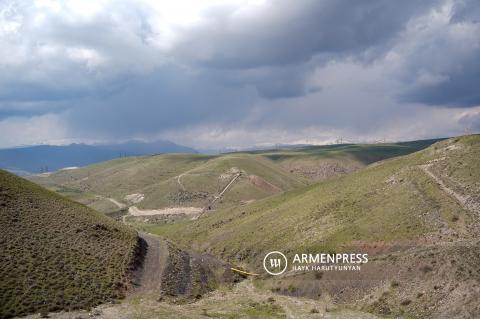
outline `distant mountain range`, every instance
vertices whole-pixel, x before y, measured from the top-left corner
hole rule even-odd
[[[42,145],[22,147],[6,149],[0,149],[0,168],[5,169],[19,175],[27,175],[33,173],[37,173],[53,171],[68,167],[81,167],[99,162],[121,157],[147,155],[166,153],[198,153],[194,149],[163,140],[152,142],[131,141],[115,144],[97,144],[93,145],[83,144],[74,144],[58,146],[52,145]]]

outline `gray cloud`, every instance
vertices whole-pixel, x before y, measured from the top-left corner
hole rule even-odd
[[[104,1],[93,14],[83,15],[67,6],[70,1],[64,1],[55,9],[40,7],[28,2],[3,1],[0,5],[0,49],[4,56],[0,63],[0,126],[12,131],[20,123],[41,123],[42,130],[34,131],[39,140],[56,139],[93,140],[138,137],[153,138],[167,134],[195,147],[197,136],[207,143],[230,145],[241,139],[243,144],[300,140],[303,133],[326,140],[333,136],[387,136],[409,140],[419,129],[417,123],[429,118],[435,121],[421,137],[457,133],[467,120],[459,120],[466,108],[480,105],[478,85],[480,71],[479,6],[476,0],[451,0],[405,1],[400,4],[393,1],[270,0],[258,6],[214,6],[201,13],[199,21],[187,26],[174,26],[167,31],[157,25],[162,19],[161,10],[147,2],[129,1]],[[63,126],[42,137],[39,132],[49,132],[48,125]],[[22,139],[32,141],[26,134],[10,139],[16,143]],[[4,136],[0,142],[11,145]],[[399,122],[409,124],[401,128]]]
[[[450,20],[454,23],[465,23],[463,22],[472,23],[480,23],[480,3],[475,0],[459,0],[454,3],[453,8],[453,12]]]
[[[285,1],[273,0],[256,12],[239,12],[234,9],[220,14],[211,13],[211,19],[201,27],[195,27],[187,31],[180,43],[175,49],[175,53],[186,60],[195,62],[208,67],[223,68],[238,68],[242,69],[266,66],[284,65],[306,62],[316,55],[359,54],[378,45],[384,46],[394,38],[397,33],[401,31],[412,17],[422,14],[437,1],[402,1],[401,5],[395,2],[382,0],[354,1],[343,0],[331,1],[310,0],[301,2],[290,0]]]
[[[400,101],[407,102],[418,102],[434,106],[459,107],[471,107],[480,105],[480,91],[478,87],[480,80],[480,18],[480,3],[476,1],[458,1],[453,3],[449,21],[442,23],[437,22],[428,27],[425,26],[425,22],[421,21],[409,42],[403,74],[404,78],[409,84],[404,92],[400,96]]]
[[[248,111],[248,107],[256,97],[255,91],[249,88],[229,87],[222,86],[203,77],[202,74],[192,75],[188,71],[177,66],[167,65],[148,74],[132,77],[125,81],[122,89],[104,97],[82,101],[83,105],[73,108],[69,114],[68,119],[72,128],[85,134],[89,132],[106,134],[116,132],[118,137],[128,137],[133,135],[152,134],[159,131],[182,127],[186,127],[200,123],[205,124],[218,122],[228,125],[243,117]]]
[[[256,12],[238,12],[238,8],[233,8],[210,12],[208,23],[186,30],[173,51],[174,55],[186,63],[200,66],[209,70],[222,69],[223,73],[241,83],[247,83],[255,86],[261,96],[268,98],[279,98],[305,95],[320,88],[305,88],[305,82],[310,72],[316,65],[351,56],[363,62],[370,62],[387,51],[389,47],[395,43],[395,38],[405,27],[409,20],[423,13],[439,1],[404,1],[401,6],[391,1],[322,1],[312,0],[300,2],[291,0],[287,1],[273,0]]]
[[[480,63],[478,59],[480,55],[480,48],[469,56],[455,60],[458,64],[450,69],[438,74],[439,80],[432,83],[421,84],[407,91],[403,96],[402,101],[413,102],[419,102],[434,106],[463,107],[471,107],[480,105],[480,92],[479,88],[480,74]],[[445,59],[453,58],[445,55]]]
[[[460,115],[459,120],[459,124],[464,128],[465,132],[465,133],[478,132],[480,131],[480,108],[476,108],[478,109],[469,112],[465,112]]]

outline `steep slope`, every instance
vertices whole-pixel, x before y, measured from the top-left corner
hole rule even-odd
[[[341,301],[351,302],[362,298],[361,305],[374,312],[386,315],[407,313],[436,318],[452,318],[461,313],[467,317],[479,312],[477,300],[480,296],[479,242],[480,238],[480,163],[480,135],[445,140],[417,153],[381,162],[349,175],[276,196],[245,206],[214,212],[194,221],[170,225],[146,226],[146,230],[167,236],[173,240],[214,253],[236,263],[246,263],[261,273],[263,256],[269,251],[279,250],[290,256],[296,253],[339,252],[368,252],[372,260],[363,268],[361,276],[343,276],[331,272],[326,275],[312,278],[313,274],[293,274],[289,272],[277,280],[269,279],[272,289],[288,294],[315,296],[323,291],[328,291]]]
[[[153,235],[142,233],[141,236],[145,241],[146,245],[146,255],[143,263],[134,274],[134,283],[136,287],[132,296],[145,295],[152,296],[157,299],[162,299],[186,302],[193,300],[198,299],[203,295],[216,289],[222,284],[228,284],[241,280],[240,276],[232,272],[230,265],[215,258],[207,254],[201,254],[179,248],[173,243]]]
[[[135,231],[78,203],[72,201],[21,178],[0,170],[0,319],[35,312],[45,312],[63,309],[72,309],[89,307],[122,296],[130,283],[130,272],[134,266],[139,247],[138,238]]]

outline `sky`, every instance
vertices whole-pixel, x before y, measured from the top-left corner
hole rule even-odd
[[[397,141],[451,136],[480,132],[480,0],[426,0],[422,1],[356,0],[174,0],[94,0],[0,0],[0,148],[23,145],[113,142],[134,139],[148,140],[165,139],[197,148],[240,148],[265,145],[302,143],[323,144],[342,140],[356,142]]]

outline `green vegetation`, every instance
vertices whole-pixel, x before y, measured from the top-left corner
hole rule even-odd
[[[98,213],[83,205],[72,201],[21,178],[0,170],[0,318],[7,318],[35,312],[44,312],[91,307],[105,301],[123,296],[130,283],[129,273],[133,265],[137,244],[137,236],[134,230]]]
[[[310,146],[298,147],[287,149],[277,149],[271,150],[250,152],[253,154],[262,155],[270,159],[279,164],[284,168],[297,175],[315,180],[322,180],[352,172],[371,163],[398,156],[406,155],[423,149],[438,141],[437,139],[406,142],[392,143],[364,144],[344,144],[317,146]]]
[[[46,177],[32,178],[79,200],[93,199],[93,205],[108,205],[112,198],[126,205],[125,194],[144,193],[146,198],[135,206],[147,208],[199,204],[223,188],[239,172],[243,172],[215,208],[195,220],[178,220],[160,224],[144,223],[142,218],[132,219],[133,226],[141,230],[163,236],[176,245],[166,269],[165,292],[173,298],[174,306],[165,301],[152,303],[123,304],[118,307],[139,318],[172,317],[199,318],[203,317],[236,318],[262,317],[281,318],[291,311],[299,296],[309,296],[310,301],[303,300],[302,314],[306,317],[318,313],[353,311],[356,318],[364,310],[381,316],[405,318],[439,317],[450,318],[455,312],[478,313],[479,250],[480,222],[477,217],[480,212],[480,135],[442,140],[426,148],[432,141],[411,142],[392,145],[343,145],[228,154],[217,156],[187,155],[167,155],[123,159],[70,171],[61,171]],[[359,273],[327,271],[319,273],[287,271],[284,275],[276,277],[261,275],[255,279],[256,288],[242,282],[228,291],[220,290],[204,296],[194,303],[183,303],[177,296],[185,291],[195,296],[218,286],[219,281],[210,283],[204,257],[211,254],[249,271],[264,273],[261,265],[265,252],[280,250],[290,258],[295,253],[360,252],[369,254],[369,261]],[[191,260],[202,261],[197,266],[189,267]],[[384,160],[388,156],[405,155]],[[251,293],[261,298],[250,298]]]
[[[406,142],[369,144],[342,144],[311,146],[303,146],[292,148],[267,150],[247,152],[251,154],[260,154],[274,160],[281,161],[290,158],[294,158],[310,156],[316,156],[319,158],[342,158],[350,156],[365,164],[369,164],[380,160],[402,155],[406,155],[427,148],[441,139],[431,139],[429,140],[422,140]]]
[[[441,161],[433,162],[432,170],[447,176],[456,189],[476,194],[473,190],[479,188],[480,172],[476,159],[480,154],[480,136],[474,136],[455,140],[443,141],[423,151],[383,162],[343,177],[318,183],[314,185],[284,193],[244,206],[226,209],[211,213],[198,220],[169,225],[144,226],[148,231],[169,237],[175,241],[198,248],[205,247],[209,251],[231,260],[247,260],[259,267],[258,257],[268,251],[279,249],[287,253],[295,251],[309,252],[349,250],[360,241],[374,242],[379,241],[392,242],[419,238],[430,233],[435,234],[445,227],[458,234],[466,234],[465,226],[471,223],[474,218],[459,202],[447,195],[420,167],[438,158],[446,158]],[[461,157],[463,165],[455,165]]]
[[[371,319],[377,317],[358,310],[333,305],[330,300],[316,300],[304,298],[293,298],[272,293],[255,288],[250,280],[246,280],[234,285],[222,286],[217,290],[194,302],[187,303],[158,301],[158,297],[150,295],[141,295],[140,299],[136,296],[130,297],[120,304],[110,306],[104,310],[100,309],[98,316],[108,318],[127,318],[146,319],[167,318],[176,319],[180,318],[191,319],[195,318],[244,319],[258,318],[281,319],[292,317],[297,318],[340,318]],[[317,314],[312,316],[313,312]]]
[[[407,154],[429,146],[434,140],[388,144],[356,145],[351,144],[299,147],[299,148],[225,154],[216,156],[176,154],[124,158],[72,170],[62,170],[49,175],[37,175],[29,178],[33,181],[102,212],[107,213],[116,212],[119,208],[109,198],[123,204],[131,204],[124,197],[131,194],[144,194],[144,199],[135,205],[141,209],[156,209],[177,206],[205,207],[230,181],[235,175],[236,169],[242,172],[241,176],[215,205],[215,208],[227,208],[262,199],[272,195],[302,187],[316,180],[323,180],[355,171],[370,163],[395,156]]]
[[[136,227],[164,236],[178,243],[211,253],[235,264],[244,265],[247,269],[263,273],[261,264],[266,252],[280,250],[290,258],[296,253],[349,252],[369,252],[369,262],[356,274],[325,272],[317,277],[312,273],[290,273],[276,277],[260,276],[261,284],[265,289],[285,295],[318,298],[327,292],[339,302],[355,303],[364,310],[383,316],[412,318],[417,317],[449,318],[460,312],[472,315],[478,313],[478,284],[480,277],[479,263],[480,207],[480,135],[474,135],[440,141],[422,151],[376,163],[354,173],[269,197],[247,205],[223,209],[206,214],[197,220],[161,225],[136,224]]]
[[[141,209],[155,209],[176,206],[188,206],[203,207],[231,181],[238,169],[243,174],[216,205],[216,207],[226,207],[240,204],[245,201],[260,199],[270,195],[302,186],[306,184],[305,180],[287,172],[265,157],[246,154],[217,156],[191,155],[182,155],[176,154],[141,157],[124,158],[73,170],[65,170],[54,173],[49,176],[39,175],[29,178],[33,181],[98,210],[107,213],[119,209],[107,198],[113,198],[121,203],[128,204],[124,196],[131,194],[144,194],[145,199],[135,205]]]

